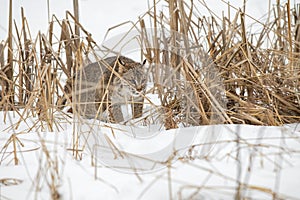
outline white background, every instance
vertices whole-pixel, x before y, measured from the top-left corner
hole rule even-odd
[[[107,1],[101,0],[79,0],[80,20],[84,28],[90,32],[97,43],[101,43],[108,28],[129,20],[136,22],[138,18],[148,10],[148,0],[132,0],[128,1],[122,0],[111,0]],[[32,37],[35,38],[39,30],[43,33],[47,33],[48,23],[48,13],[47,0],[13,0],[13,19],[15,19],[20,30],[21,25],[20,21],[21,17],[21,7],[24,7],[25,15],[29,23]],[[250,15],[258,19],[268,11],[269,5],[271,6],[277,1],[273,0],[248,0],[247,3],[246,12]],[[50,18],[54,13],[58,19],[64,19],[66,14],[66,10],[73,12],[73,0],[49,0]],[[8,0],[0,0],[0,40],[6,40],[8,27],[7,23],[8,19],[8,11],[9,9]],[[221,17],[222,10],[227,11],[227,5],[220,0],[207,0],[207,5]],[[243,6],[243,0],[238,0],[234,1],[229,1],[230,3],[238,8]],[[205,15],[204,8],[199,7],[200,12]],[[292,4],[300,2],[300,0],[291,0]],[[150,1],[151,6],[153,1]],[[287,1],[280,1],[283,3]]]

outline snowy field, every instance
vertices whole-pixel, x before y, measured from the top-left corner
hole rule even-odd
[[[281,127],[269,127],[242,125],[220,125],[196,127],[165,131],[159,131],[148,138],[128,137],[126,127],[120,127],[113,134],[105,128],[105,124],[101,124],[102,130],[95,132],[90,135],[100,137],[106,135],[122,153],[107,152],[100,150],[92,154],[97,156],[92,158],[88,147],[84,152],[80,152],[80,159],[76,160],[71,150],[72,144],[73,128],[71,124],[61,124],[64,130],[53,132],[32,131],[28,133],[24,130],[31,122],[21,123],[19,130],[9,130],[9,123],[1,123],[1,140],[0,193],[1,199],[51,199],[51,188],[55,186],[61,199],[194,199],[233,199],[237,195],[238,187],[240,187],[240,195],[252,199],[299,199],[300,177],[300,126],[296,124],[288,125]],[[153,155],[163,149],[161,155],[152,157],[152,162],[157,165],[148,165],[143,162],[145,155]],[[13,154],[14,142],[7,143],[14,132],[19,141],[15,143],[16,155]],[[183,143],[180,134],[191,137],[184,147],[179,145]],[[131,127],[132,133],[146,127]],[[6,120],[17,121],[11,113]],[[18,158],[19,165],[14,165],[14,156]],[[89,139],[88,145],[93,145],[95,139]],[[166,146],[171,146],[173,151],[168,153]],[[131,169],[123,165],[130,162]],[[125,154],[135,155],[135,158]],[[91,164],[97,162],[97,167]],[[140,170],[143,166],[147,170]]]

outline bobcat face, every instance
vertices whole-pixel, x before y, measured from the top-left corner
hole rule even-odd
[[[127,98],[127,99],[131,97],[137,97],[142,96],[142,93],[144,93],[146,86],[147,79],[146,74],[143,69],[142,66],[140,66],[129,70],[128,72],[124,73],[122,77],[120,78],[115,78],[113,86],[114,86],[114,90],[117,90],[117,93],[119,97]]]

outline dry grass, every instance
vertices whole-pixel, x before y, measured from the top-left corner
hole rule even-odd
[[[221,20],[212,15],[208,17],[202,17],[198,16],[193,4],[176,1],[169,1],[167,12],[158,12],[155,5],[133,25],[132,30],[140,32],[139,39],[141,50],[141,56],[145,57],[150,65],[152,78],[154,85],[150,92],[157,93],[161,102],[160,112],[166,128],[176,128],[180,123],[187,126],[194,125],[225,123],[238,123],[262,125],[281,125],[285,123],[299,122],[300,111],[299,106],[299,38],[299,8],[287,9],[291,6],[287,4],[274,6],[269,20],[264,24],[256,22],[261,28],[257,33],[248,32],[245,22],[246,15],[241,10],[237,10],[234,20],[224,16]],[[53,116],[65,106],[71,105],[71,78],[78,68],[82,67],[87,55],[98,57],[99,48],[89,34],[69,12],[66,13],[66,20],[60,21],[53,17],[47,34],[39,33],[36,38],[31,37],[30,30],[22,9],[22,27],[13,26],[11,17],[8,40],[1,42],[1,100],[0,105],[3,111],[14,110],[20,115],[20,122],[30,116],[39,116],[39,121],[35,125],[44,126],[51,130],[60,127]],[[106,50],[100,49],[104,55],[110,52],[115,52],[115,49]],[[119,28],[115,26],[108,33]],[[59,37],[53,32],[60,32]],[[80,28],[82,36],[78,36]],[[167,84],[162,80],[170,80]]]

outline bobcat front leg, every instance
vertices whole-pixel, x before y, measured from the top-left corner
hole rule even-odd
[[[144,98],[142,97],[137,97],[139,98],[134,98],[133,97],[131,106],[133,119],[141,117],[143,113],[143,108]]]
[[[117,103],[116,104],[112,104],[109,109],[109,117],[111,122],[114,123],[119,123],[124,121],[124,119],[121,108],[121,104]]]

